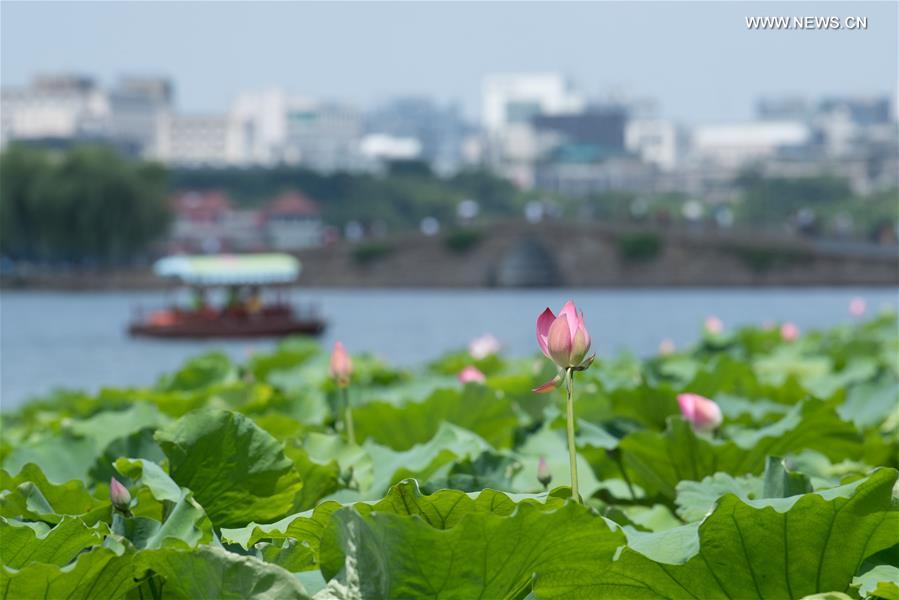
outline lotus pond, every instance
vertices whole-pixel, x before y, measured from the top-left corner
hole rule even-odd
[[[397,370],[369,356],[352,355],[352,368],[332,379],[328,350],[304,339],[287,339],[272,352],[252,355],[242,365],[216,353],[196,357],[148,389],[105,389],[97,394],[59,393],[3,414],[0,483],[0,592],[3,598],[214,598],[333,599],[440,598],[527,599],[540,598],[899,598],[899,346],[895,314],[825,330],[784,335],[783,328],[710,329],[697,346],[650,358],[600,356],[575,378],[574,437],[581,504],[571,497],[565,390],[532,392],[558,373],[545,357],[510,360],[490,349],[461,350],[415,370]],[[698,428],[677,400],[685,392],[716,402],[716,428]],[[351,405],[353,431],[347,432],[345,402]]]

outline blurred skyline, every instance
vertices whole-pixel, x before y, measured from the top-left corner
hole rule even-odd
[[[658,103],[658,115],[685,122],[749,119],[760,96],[791,94],[803,96],[897,94],[897,4],[892,2],[767,2],[507,3],[176,3],[2,2],[2,85],[22,85],[38,73],[82,72],[108,82],[131,72],[168,76],[175,82],[177,106],[186,112],[224,111],[242,89],[282,86],[294,92],[373,106],[400,95],[421,95],[460,102],[467,117],[479,118],[483,77],[492,73],[561,72],[586,93],[597,98],[649,99]],[[746,16],[867,16],[869,29],[862,31],[763,31],[746,29]]]

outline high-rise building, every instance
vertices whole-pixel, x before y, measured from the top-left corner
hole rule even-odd
[[[288,96],[282,89],[273,88],[264,90],[241,93],[233,103],[230,115],[234,125],[238,149],[238,162],[245,164],[270,165],[284,161],[284,150],[287,133],[287,112]]]
[[[544,150],[533,124],[535,118],[542,115],[554,115],[575,114],[583,110],[585,102],[561,75],[552,73],[541,74],[491,75],[484,80],[482,91],[482,122],[486,138],[486,161],[495,170],[522,187],[528,188],[534,186],[534,164]]]
[[[137,148],[143,156],[152,156],[156,150],[162,120],[173,111],[173,86],[169,79],[158,77],[125,77],[108,93],[109,113],[107,121],[106,136]]]
[[[374,139],[384,142],[387,137],[395,141],[406,140],[401,147],[408,148],[408,140],[416,140],[419,148],[416,157],[429,163],[437,173],[448,174],[458,171],[465,161],[464,152],[464,143],[472,128],[466,123],[457,104],[441,105],[428,98],[418,97],[397,98],[368,113],[365,119],[365,129],[369,136],[383,136]]]
[[[535,74],[490,75],[484,80],[482,92],[482,122],[488,134],[497,133],[509,126],[520,124],[529,124],[532,118],[541,115],[553,115],[580,112],[585,104],[582,97],[574,92],[571,86],[562,75],[553,73]]]

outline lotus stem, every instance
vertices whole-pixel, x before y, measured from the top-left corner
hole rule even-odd
[[[356,444],[352,414],[349,398],[348,387],[343,385],[341,388],[341,393],[344,406],[344,425],[346,432],[348,442],[352,445]]]
[[[566,370],[567,412],[567,437],[570,463],[571,485],[571,493],[572,499],[576,502],[581,503],[581,498],[579,492],[577,474],[577,459],[575,441],[574,415],[573,398],[573,379],[574,371],[570,368]]]

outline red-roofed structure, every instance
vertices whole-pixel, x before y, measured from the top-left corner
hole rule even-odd
[[[197,223],[214,223],[222,220],[231,209],[231,204],[227,196],[219,191],[207,191],[203,192],[187,191],[176,195],[172,201],[174,210],[177,218]]]
[[[234,208],[227,195],[219,191],[185,191],[175,195],[171,200],[175,218],[170,237],[170,251],[212,253],[228,251],[259,251],[271,249],[289,251],[320,245],[322,241],[322,224],[320,218],[320,207],[315,201],[299,191],[288,191],[277,197],[258,210]]]
[[[268,217],[311,217],[318,218],[321,211],[318,203],[299,191],[289,191],[282,194],[269,203],[264,211]]]

